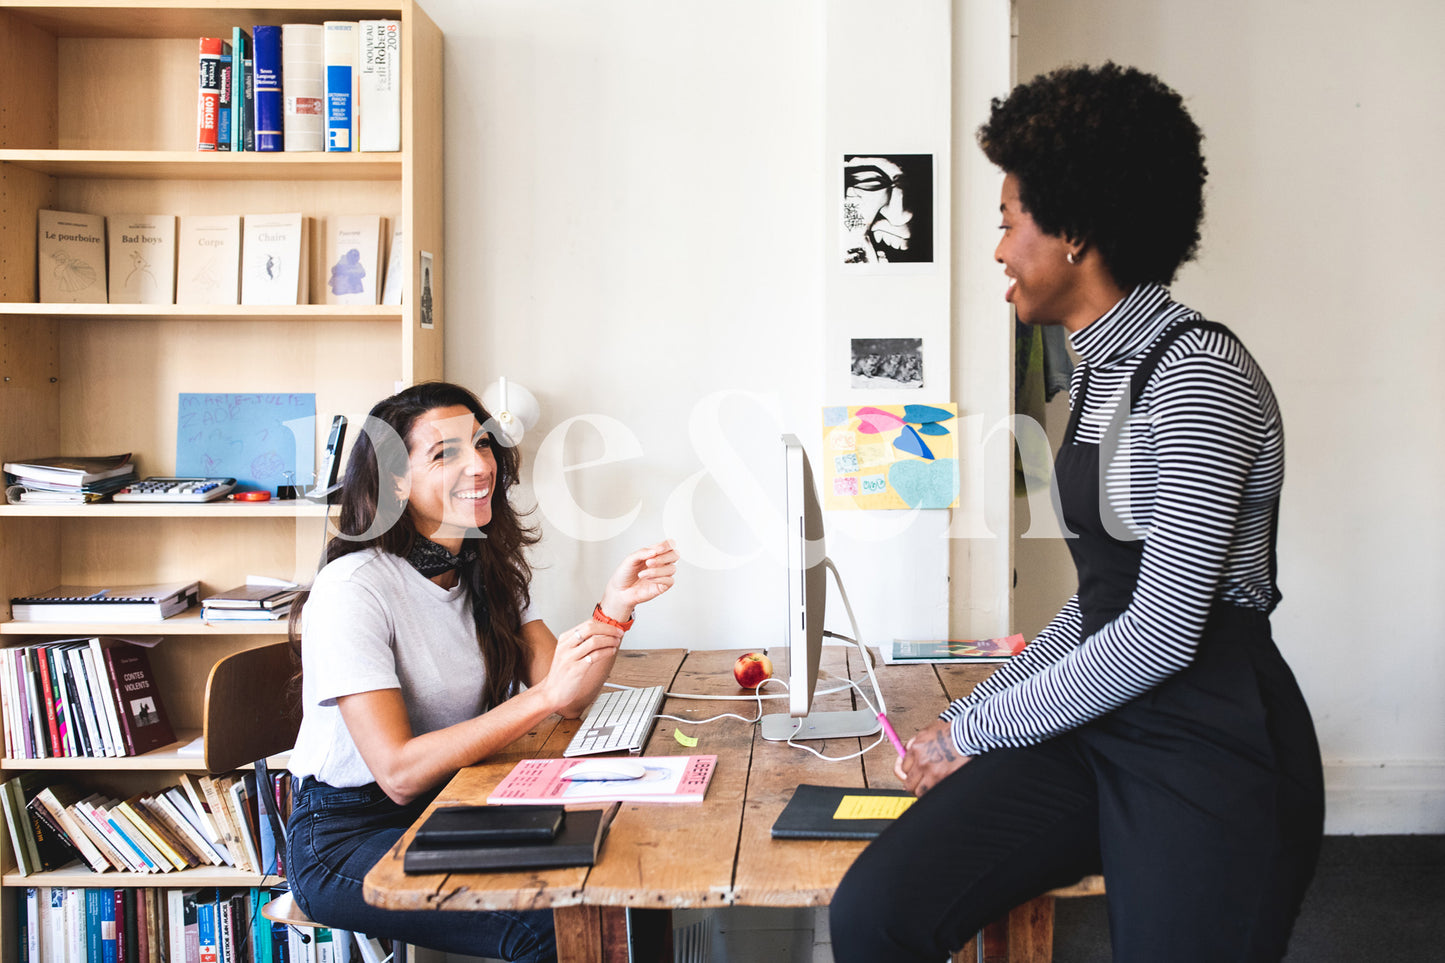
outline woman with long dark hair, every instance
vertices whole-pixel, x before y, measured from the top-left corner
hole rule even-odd
[[[1271,635],[1269,614],[1276,605],[1275,536],[1284,465],[1284,429],[1272,389],[1256,361],[1232,333],[1173,299],[1165,287],[1199,244],[1205,175],[1200,133],[1178,94],[1149,74],[1108,64],[1061,69],[1015,88],[978,132],[983,152],[1002,169],[1000,263],[1020,322],[1062,325],[1082,360],[1071,385],[1072,416],[1055,465],[1064,529],[1078,573],[1078,591],[1030,646],[909,740],[895,773],[919,798],[852,866],[832,903],[832,945],[839,961],[939,961],[1013,906],[1094,872],[1106,876],[1114,960],[1135,963],[1264,963],[1281,959],[1319,852],[1323,815],[1321,761],[1309,710]]]
[[[300,908],[319,923],[455,953],[517,961],[545,961],[557,958],[550,910],[474,912],[393,911],[367,906],[362,896],[362,877],[392,847],[453,773],[501,750],[553,713],[574,719],[594,699],[608,675],[635,607],[672,587],[677,556],[666,541],[631,554],[611,576],[591,617],[556,637],[531,611],[530,568],[524,552],[539,536],[523,524],[508,497],[518,478],[518,454],[489,432],[490,417],[470,391],[437,381],[411,387],[375,405],[349,457],[336,536],[328,545],[325,565],[291,615],[292,637],[301,649],[303,722],[289,765],[297,785],[288,827],[287,875]]]

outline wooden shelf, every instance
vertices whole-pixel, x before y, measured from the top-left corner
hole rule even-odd
[[[9,315],[85,320],[90,319],[117,319],[163,321],[204,321],[227,322],[264,321],[300,322],[351,322],[356,320],[399,323],[404,315],[402,306],[287,305],[275,306],[229,305],[62,304],[18,302],[0,302],[0,316]]]
[[[326,20],[397,19],[405,7],[394,0],[351,0],[344,6],[333,7],[304,0],[269,0],[264,5],[197,2],[193,0],[142,0],[138,2],[94,2],[62,6],[54,0],[6,0],[8,10],[56,37],[107,37],[140,39],[163,38],[192,38],[227,33],[235,23],[322,22]]]
[[[205,773],[205,768],[200,744],[201,730],[194,729],[177,732],[178,740],[172,744],[138,756],[110,757],[67,757],[42,759],[6,758],[0,761],[5,771],[46,770],[100,772],[127,772],[140,770],[162,772],[184,772]],[[285,770],[289,761],[289,753],[268,758],[268,766],[277,771]]]
[[[201,618],[199,606],[186,612],[158,622],[103,623],[99,622],[55,622],[11,621],[0,623],[0,635],[75,636],[96,636],[100,635],[130,637],[183,636],[281,636],[287,633],[288,620],[284,618],[271,621],[233,621],[206,623]]]
[[[212,502],[192,503],[116,502],[50,505],[0,504],[0,516],[18,517],[48,517],[98,519],[111,518],[198,518],[224,520],[235,519],[314,518],[339,514],[339,506],[318,504],[302,500],[273,500],[262,502],[236,502],[223,499]]]
[[[96,873],[77,863],[65,868],[23,876],[16,872],[5,873],[0,879],[4,886],[27,887],[45,886],[58,887],[180,887],[184,888],[273,886],[280,882],[280,877],[244,873],[230,867],[215,867],[149,874],[107,872],[102,874]]]
[[[0,149],[0,163],[10,164],[49,176],[67,178],[146,180],[345,181],[393,180],[401,178],[401,153],[292,152],[288,153],[113,150],[42,150]]]

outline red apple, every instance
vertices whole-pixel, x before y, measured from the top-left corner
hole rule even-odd
[[[771,660],[765,653],[757,652],[749,652],[738,658],[733,666],[733,674],[740,687],[754,689],[763,682],[772,677],[773,669]]]

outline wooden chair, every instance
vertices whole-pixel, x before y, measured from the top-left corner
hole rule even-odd
[[[203,749],[205,766],[212,775],[256,764],[259,784],[268,783],[266,760],[293,748],[301,720],[300,703],[288,694],[289,683],[297,668],[288,642],[278,642],[232,654],[218,661],[212,669],[207,684],[204,711]],[[307,941],[312,938],[309,931],[323,926],[309,918],[297,905],[289,892],[282,893],[263,906],[262,917],[297,930]],[[393,952],[373,959],[366,946],[362,950],[367,963],[379,963],[408,957],[403,944],[395,944]],[[284,844],[284,828],[277,817],[277,838]],[[267,813],[258,807],[258,818],[267,819]],[[366,942],[358,933],[358,943]]]
[[[291,750],[300,726],[300,706],[287,696],[288,684],[296,668],[288,642],[278,642],[235,653],[219,660],[212,668],[207,681],[204,708],[203,750],[206,769],[213,774],[231,771]]]
[[[1095,875],[1084,878],[1074,885],[1053,890],[1010,911],[1008,915],[987,927],[953,956],[953,963],[1052,963],[1054,899],[1099,895],[1105,894],[1105,882],[1102,876]]]

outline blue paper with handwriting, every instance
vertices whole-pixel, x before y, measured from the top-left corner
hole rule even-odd
[[[308,488],[314,483],[315,459],[315,393],[180,393],[179,398],[176,474],[182,476],[235,477],[239,488],[261,488],[276,493],[279,486],[292,484]]]

